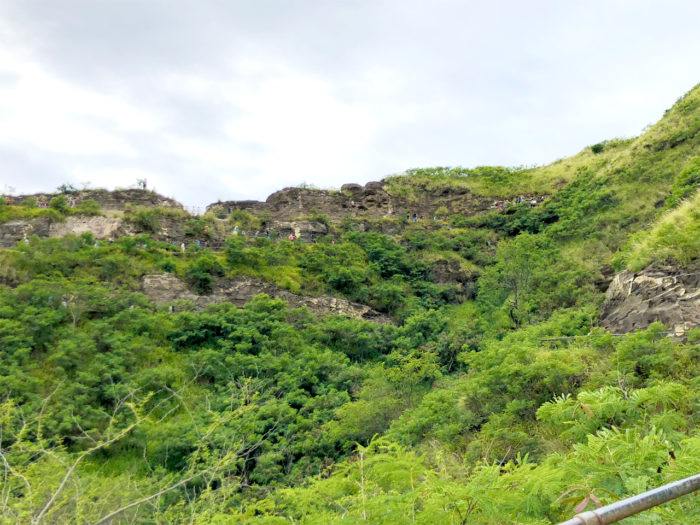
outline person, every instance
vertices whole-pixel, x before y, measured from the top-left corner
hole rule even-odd
[[[201,241],[199,240],[197,240],[196,243],[198,247],[201,247]]]
[[[94,244],[95,249],[96,248],[99,248],[99,242],[96,240]]]
[[[289,235],[289,239],[290,241],[294,241],[295,240],[295,236],[293,232],[292,234]]]
[[[233,234],[234,236],[238,236],[238,233],[239,229],[237,224],[235,227],[234,225]]]
[[[537,203],[536,199],[534,198],[533,198],[530,203],[531,207],[535,207]]]
[[[498,204],[498,210],[499,212],[503,211],[504,207],[502,202]]]
[[[26,235],[25,233],[23,241],[25,245],[28,245],[29,243],[29,241]]]
[[[180,245],[181,251],[183,253],[185,253],[186,249],[185,243],[183,241]]]
[[[414,213],[412,218],[413,222],[416,222],[418,219],[418,217],[416,213]]]

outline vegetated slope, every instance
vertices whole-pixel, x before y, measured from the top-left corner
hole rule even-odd
[[[608,502],[697,472],[700,467],[697,331],[682,342],[666,338],[660,325],[618,338],[597,327],[605,287],[614,271],[607,265],[639,267],[655,260],[683,264],[695,259],[692,195],[700,181],[700,87],[696,87],[669,110],[662,120],[637,139],[607,141],[549,166],[530,169],[481,168],[416,170],[381,182],[386,194],[409,203],[427,191],[432,195],[466,192],[489,205],[475,213],[445,212],[434,220],[406,221],[402,211],[391,236],[380,232],[382,219],[316,217],[328,223],[328,233],[311,245],[275,238],[231,236],[220,250],[190,246],[185,253],[162,238],[152,210],[139,210],[138,220],[152,228],[149,234],[97,243],[91,233],[48,239],[33,237],[0,254],[0,438],[2,479],[0,523],[122,523],[550,523],[574,515],[574,509]],[[236,275],[254,275],[300,295],[333,294],[374,307],[397,322],[383,325],[337,316],[321,318],[261,295],[241,309],[225,303],[198,311],[186,300],[154,306],[141,292],[144,275],[173,273],[201,296]],[[193,218],[184,216],[172,225],[194,240],[230,232],[235,225],[248,232],[264,229],[265,215],[251,208]],[[690,523],[700,519],[696,496],[690,496],[641,516],[639,523]],[[547,195],[534,206],[511,201],[521,195]],[[13,206],[0,208],[0,216],[20,212]]]

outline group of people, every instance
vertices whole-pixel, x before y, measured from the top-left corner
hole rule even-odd
[[[496,208],[500,212],[504,211],[507,205],[512,204],[528,204],[530,208],[534,208],[538,203],[543,201],[545,197],[541,196],[539,200],[535,197],[529,198],[521,195],[513,201],[508,200],[504,201],[494,201],[491,206],[491,208]]]
[[[421,221],[425,218],[421,215],[420,216],[416,213],[412,214],[414,215],[407,214],[406,219],[410,222],[416,222]],[[433,216],[433,221],[448,221],[449,219],[449,215],[437,215],[437,214]]]

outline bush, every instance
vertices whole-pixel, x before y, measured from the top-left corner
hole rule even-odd
[[[101,207],[98,202],[93,199],[87,199],[82,201],[78,207],[77,210],[78,213],[84,215],[95,216],[100,215],[102,211]]]
[[[72,194],[78,192],[77,188],[73,185],[69,183],[64,183],[57,188],[58,191],[63,194]]]
[[[211,237],[210,226],[207,221],[200,219],[191,219],[186,222],[185,227],[185,235],[193,237]]]
[[[599,143],[592,146],[591,147],[592,152],[595,154],[597,154],[603,152],[605,147],[603,143]]]
[[[161,224],[160,215],[155,209],[138,209],[134,211],[127,210],[127,219],[132,222],[145,231],[152,232],[156,232],[160,230]]]
[[[258,218],[243,210],[233,210],[229,218],[230,223],[238,226],[240,231],[249,232],[258,231],[262,225],[262,221]]]
[[[673,185],[671,189],[671,193],[666,201],[666,208],[671,208],[677,205],[684,199],[688,197],[700,187],[700,158],[696,158],[675,177]]]
[[[55,210],[59,212],[64,213],[68,212],[68,205],[69,205],[68,201],[64,195],[60,195],[51,199],[50,203],[50,207]]]
[[[186,277],[188,282],[194,289],[197,293],[204,294],[211,293],[213,285],[215,281],[215,276],[219,276],[223,275],[223,268],[219,262],[211,255],[202,255],[190,266],[186,272]]]

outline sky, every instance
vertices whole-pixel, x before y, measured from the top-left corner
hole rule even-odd
[[[193,207],[221,200],[263,199],[283,187],[306,184],[321,188],[338,188],[345,183],[364,183],[420,166],[545,165],[607,138],[636,136],[700,80],[700,2],[673,0],[539,1],[345,0],[0,0],[0,191],[23,193],[52,190],[65,182],[80,187],[132,187],[144,177],[149,187]]]

